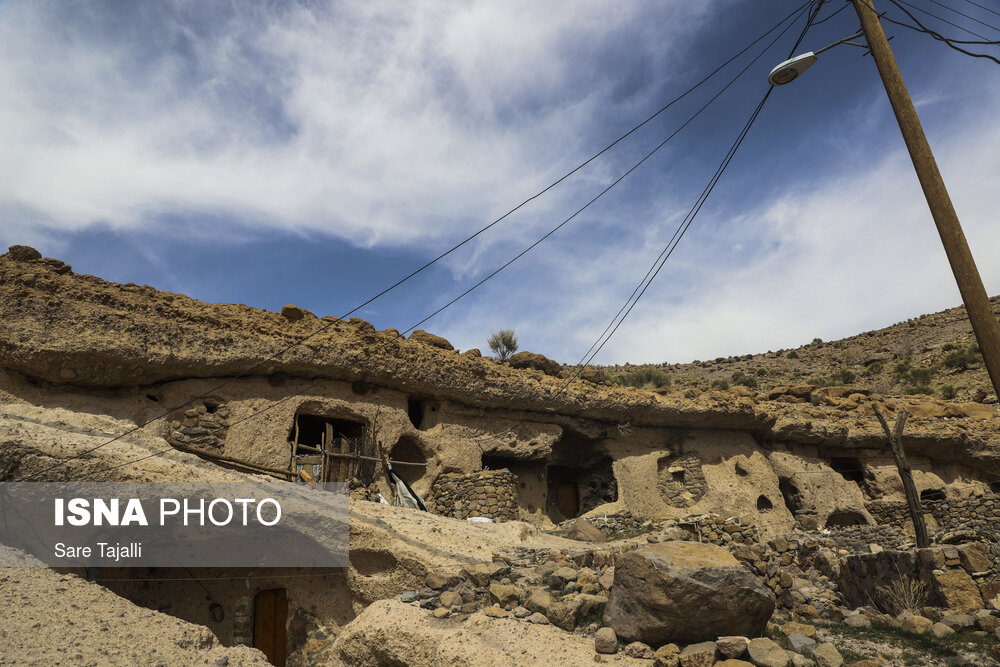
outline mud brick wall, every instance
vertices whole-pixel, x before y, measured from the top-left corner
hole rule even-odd
[[[506,470],[467,473],[446,473],[438,477],[432,485],[428,509],[436,514],[461,519],[473,517],[487,517],[499,522],[519,519],[519,510],[517,492],[517,476]]]

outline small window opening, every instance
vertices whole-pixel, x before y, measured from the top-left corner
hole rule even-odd
[[[749,474],[747,470],[738,462],[734,466],[735,471],[738,476],[745,477]]]
[[[159,402],[159,400],[155,395],[151,394],[146,394],[146,398],[151,401],[154,402]]]
[[[671,474],[672,481],[678,483],[683,484],[685,479],[685,470],[673,470]]]
[[[771,501],[764,495],[760,495],[757,500],[756,505],[758,511],[768,511],[773,509],[773,505]]]
[[[992,493],[1000,493],[1000,480],[996,480],[989,483],[989,487]]]

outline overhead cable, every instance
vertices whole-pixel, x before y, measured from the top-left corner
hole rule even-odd
[[[312,338],[393,290],[496,225],[530,202],[544,194],[608,151],[704,84],[716,74],[791,19],[798,16],[811,4],[811,0],[799,7],[734,55],[721,64],[695,84],[627,132],[619,137],[569,172],[448,250],[344,314],[328,322],[315,331],[293,342],[234,376],[181,404],[168,409],[161,414],[130,429],[94,447],[57,462],[39,473],[43,475],[60,466],[93,452],[145,427],[213,393],[270,362],[278,360],[285,353]],[[779,35],[788,30],[788,25]]]

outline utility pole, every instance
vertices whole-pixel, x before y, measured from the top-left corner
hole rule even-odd
[[[953,272],[996,394],[1000,398],[1000,328],[961,226],[897,64],[871,0],[851,0],[856,10],[870,50],[878,69]]]

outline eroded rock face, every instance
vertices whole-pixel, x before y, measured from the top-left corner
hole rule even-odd
[[[450,342],[444,338],[419,329],[412,332],[409,337],[409,340],[421,343],[446,350],[453,350],[454,348]]]
[[[511,367],[518,369],[532,369],[541,371],[546,374],[555,377],[560,375],[562,368],[560,364],[540,354],[525,351],[514,354],[507,360]]]
[[[667,542],[647,546],[623,555],[616,564],[614,582],[604,620],[624,640],[660,644],[668,642],[695,642],[731,634],[754,636],[761,634],[776,605],[771,593],[724,548],[692,542]]]

